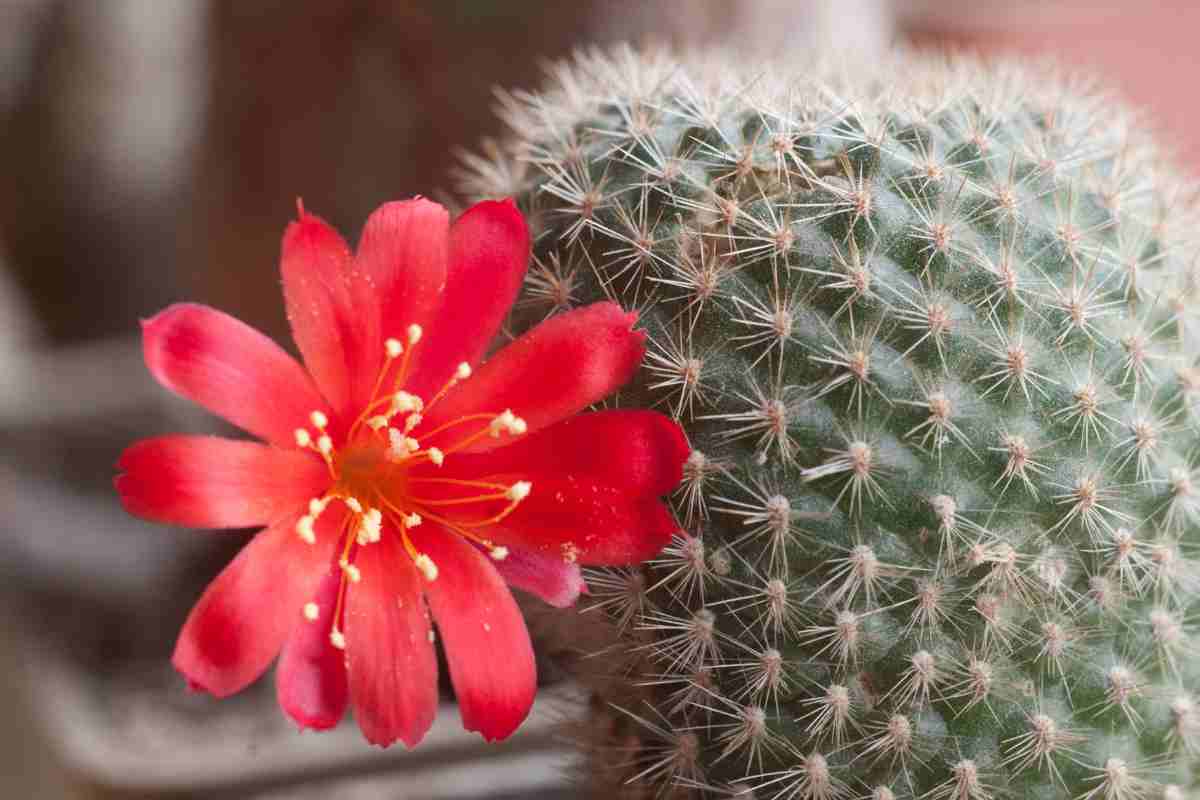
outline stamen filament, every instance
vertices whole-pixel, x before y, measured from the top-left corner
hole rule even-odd
[[[498,416],[494,413],[478,413],[460,417],[445,423],[430,431],[422,433],[423,437],[427,439],[444,431],[454,426],[467,422],[479,420],[491,420]],[[483,431],[487,432],[489,428],[484,428]]]
[[[461,362],[456,369],[454,375],[448,379],[428,403],[426,409],[430,408],[444,396],[447,392],[461,381],[467,379],[471,374],[471,370],[470,365],[466,362]]]
[[[511,501],[508,507],[496,515],[484,520],[465,522],[461,521],[453,522],[433,514],[423,512],[423,516],[436,522],[453,528],[463,535],[478,541],[478,540],[458,528],[479,528],[494,524],[501,521],[513,512],[521,501]]]
[[[379,501],[395,514],[398,520],[402,544],[413,563],[422,573],[427,580],[432,581],[437,578],[437,567],[428,556],[417,550],[408,535],[409,521],[409,515],[381,494]],[[423,515],[417,515],[419,519]]]
[[[490,424],[488,426],[449,447],[444,452],[448,455],[458,452],[470,446],[485,436],[492,435],[499,435],[494,433],[495,428]]]
[[[492,489],[499,491],[507,491],[509,485],[492,482],[444,478],[416,477],[411,477],[408,482],[413,483],[418,482],[439,483],[453,485]]]
[[[503,487],[504,491],[491,494],[449,499],[438,500],[434,500],[416,497],[409,498],[412,502],[421,506],[446,506],[461,505],[479,502],[508,499],[507,491],[507,487]]]
[[[411,363],[411,357],[415,346],[422,336],[422,330],[419,325],[413,324],[408,327],[407,332],[407,340],[409,345],[404,351],[400,366],[397,372],[393,385],[394,390],[399,390],[407,378],[409,367]]]
[[[432,514],[425,514],[426,517],[450,529],[459,535],[489,550],[494,549],[495,545],[492,541],[481,537],[462,528],[462,523],[455,522]]]
[[[344,569],[340,577],[337,596],[333,614],[330,638],[334,646],[344,650],[345,641],[338,625],[342,617],[345,596],[347,588],[347,577]],[[345,537],[346,542],[340,561],[347,561],[350,544],[349,529],[351,517],[346,515],[341,526],[340,537]]]
[[[399,348],[399,342],[393,339],[387,339],[385,343],[386,358],[377,376],[367,406],[351,427],[348,438],[352,438],[371,410],[377,403],[378,393],[384,381],[386,375],[395,357],[393,344]]]
[[[373,410],[382,403],[390,400],[390,396],[378,397],[379,391],[392,364],[397,356],[403,355],[400,369],[395,382],[395,388],[399,389],[406,375],[413,347],[421,336],[420,326],[410,324],[407,337],[409,344],[408,348],[403,347],[399,341],[393,338],[386,339],[384,344],[385,352],[385,361],[378,374],[367,405],[359,416],[350,427],[347,439],[352,439],[360,427]]]

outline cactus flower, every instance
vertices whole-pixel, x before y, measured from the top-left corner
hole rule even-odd
[[[276,682],[280,707],[302,728],[326,729],[338,723],[349,704],[368,741],[417,745],[431,725],[437,706],[436,622],[466,728],[493,740],[509,736],[527,715],[535,693],[535,665],[529,635],[506,582],[558,606],[569,606],[584,588],[579,565],[635,563],[654,556],[678,528],[660,497],[679,482],[688,447],[679,426],[653,411],[624,410],[578,413],[626,382],[643,357],[643,334],[632,329],[635,316],[606,301],[555,316],[483,361],[485,353],[521,286],[530,250],[526,222],[511,202],[480,202],[451,224],[445,208],[420,198],[383,205],[368,220],[354,255],[330,225],[303,210],[283,235],[281,265],[286,308],[304,367],[261,333],[214,309],[194,304],[173,305],[143,324],[145,360],[157,381],[263,441],[175,435],[139,441],[121,455],[116,487],[129,512],[167,524],[211,528],[263,527],[208,588],[185,622],[172,661],[193,687],[225,698],[255,681],[278,655]]]

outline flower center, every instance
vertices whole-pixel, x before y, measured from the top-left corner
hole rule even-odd
[[[321,456],[330,472],[331,484],[325,494],[310,501],[308,511],[296,524],[296,533],[306,544],[316,544],[316,522],[332,502],[342,503],[347,511],[338,534],[339,562],[342,572],[330,636],[333,645],[344,649],[345,639],[340,626],[346,591],[362,577],[354,562],[358,550],[395,535],[417,569],[430,583],[438,578],[438,565],[415,545],[409,532],[427,519],[477,545],[498,561],[506,558],[509,552],[478,533],[508,516],[533,489],[528,480],[512,483],[439,477],[434,470],[413,471],[413,467],[429,463],[440,469],[448,458],[486,437],[525,434],[527,424],[510,410],[471,414],[425,429],[424,416],[451,388],[471,376],[470,365],[461,362],[450,379],[427,400],[403,390],[413,352],[424,333],[419,325],[409,325],[405,341],[387,339],[384,344],[386,357],[367,405],[346,431],[342,442],[336,444],[328,431],[329,421],[323,411],[313,411],[309,418],[313,429],[300,428],[295,431],[296,444]],[[320,617],[320,608],[311,601],[304,607],[304,617],[313,622]]]

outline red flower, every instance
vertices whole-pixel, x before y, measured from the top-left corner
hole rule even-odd
[[[157,381],[262,439],[265,443],[196,436],[169,436],[137,442],[121,456],[116,486],[128,511],[167,524],[214,528],[265,526],[207,589],[180,633],[172,662],[193,686],[224,698],[257,679],[279,654],[276,678],[279,704],[300,727],[331,728],[352,702],[363,735],[374,744],[419,743],[436,715],[437,667],[429,611],[440,630],[465,727],[493,740],[510,735],[528,713],[535,691],[535,665],[528,634],[505,581],[560,607],[572,604],[584,586],[578,565],[636,563],[656,554],[678,527],[659,497],[677,484],[688,448],[679,426],[654,412],[630,410],[577,414],[627,381],[643,357],[643,335],[631,329],[636,316],[604,302],[552,317],[477,367],[518,292],[526,267],[530,241],[524,220],[511,201],[479,203],[451,225],[445,209],[422,198],[384,205],[369,218],[354,256],[331,226],[302,210],[283,237],[281,265],[287,312],[305,368],[261,333],[210,307],[175,304],[143,324],[145,360]]]

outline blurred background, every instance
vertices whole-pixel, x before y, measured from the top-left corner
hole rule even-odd
[[[167,664],[176,632],[203,587],[245,540],[244,534],[205,535],[147,525],[124,516],[111,489],[112,465],[123,446],[147,434],[216,431],[216,422],[153,385],[141,362],[137,320],[174,301],[188,299],[217,306],[287,342],[276,264],[280,235],[298,196],[353,240],[367,214],[382,201],[417,193],[444,200],[459,153],[500,132],[492,113],[494,86],[535,88],[544,64],[588,43],[666,39],[690,46],[729,38],[742,49],[779,55],[817,43],[864,55],[890,43],[1055,55],[1071,65],[1092,69],[1125,93],[1193,166],[1200,165],[1200,115],[1193,101],[1200,57],[1190,38],[1200,27],[1200,6],[1185,2],[954,2],[950,0],[747,0],[580,0],[429,0],[0,0],[0,536],[0,750],[0,798],[571,798],[568,751],[551,729],[580,702],[554,665],[556,637],[538,634],[545,688],[531,721],[509,744],[491,748],[462,733],[449,705],[426,744],[413,753],[370,750],[350,725],[326,736],[296,735],[277,711],[270,682],[222,704],[187,692]]]

